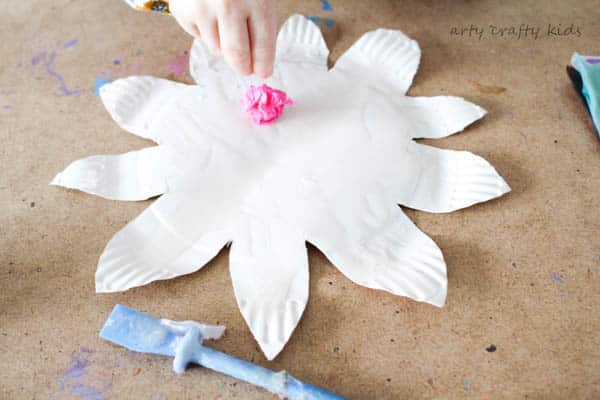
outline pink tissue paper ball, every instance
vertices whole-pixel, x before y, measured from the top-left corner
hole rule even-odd
[[[251,85],[241,99],[242,109],[249,114],[254,122],[258,125],[266,124],[271,122],[278,118],[283,112],[285,106],[294,104],[292,100],[287,97],[286,93],[280,90],[274,89],[265,84],[258,86]]]

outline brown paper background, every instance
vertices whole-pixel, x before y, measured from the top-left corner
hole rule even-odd
[[[329,0],[335,11],[324,12],[319,1],[279,1],[279,21],[294,12],[336,19],[335,28],[324,28],[333,61],[365,31],[379,27],[398,28],[419,42],[424,55],[411,95],[460,95],[486,108],[490,114],[461,134],[434,142],[438,147],[469,150],[489,159],[514,190],[503,198],[450,214],[407,213],[442,248],[448,265],[449,287],[446,307],[437,308],[356,285],[340,274],[317,249],[310,247],[311,296],[304,315],[286,348],[274,362],[265,361],[236,307],[227,265],[227,249],[200,272],[174,280],[160,282],[119,294],[94,294],[94,274],[98,257],[110,237],[151,203],[114,202],[48,185],[52,177],[72,161],[88,155],[127,152],[150,144],[117,128],[91,89],[96,76],[109,69],[126,77],[137,62],[141,73],[169,78],[166,65],[191,44],[170,17],[131,11],[119,1],[5,1],[0,19],[0,395],[2,399],[89,399],[95,389],[104,399],[270,399],[274,395],[199,367],[177,377],[171,370],[171,359],[133,353],[100,340],[96,335],[116,302],[173,319],[191,319],[227,325],[227,337],[209,345],[276,370],[285,369],[296,377],[355,399],[600,399],[600,147],[580,101],[567,78],[565,68],[573,51],[600,55],[597,1],[419,1],[369,1]],[[450,36],[451,26],[518,25],[524,23],[542,27],[540,39],[475,38]],[[31,58],[40,51],[56,51],[54,67],[70,88],[84,91],[77,97],[59,96],[59,83],[40,66],[32,67]],[[578,25],[582,36],[547,37],[548,24]],[[66,379],[73,356],[90,361],[78,378]],[[505,87],[504,93],[487,93],[479,85]],[[64,43],[77,37],[76,45],[65,50]],[[550,278],[554,271],[563,282]],[[497,351],[485,351],[493,343]]]

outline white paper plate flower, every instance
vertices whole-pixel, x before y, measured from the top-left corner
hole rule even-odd
[[[464,151],[443,150],[416,143],[414,138],[440,138],[456,133],[484,115],[485,110],[458,97],[405,97],[421,58],[419,46],[399,31],[381,29],[365,34],[328,70],[328,50],[317,26],[298,14],[288,19],[278,36],[275,72],[265,83],[288,93],[295,103],[275,124],[254,126],[240,108],[240,98],[249,85],[257,80],[236,76],[221,59],[213,57],[199,41],[191,49],[190,71],[198,85],[187,85],[151,77],[133,77],[118,80],[101,88],[101,99],[115,121],[126,130],[160,145],[120,155],[96,156],[78,160],[56,176],[52,183],[115,200],[142,200],[163,195],[111,239],[100,258],[96,278],[97,292],[114,292],[195,272],[230,242],[230,271],[239,308],[268,360],[279,354],[301,317],[309,296],[309,273],[305,240],[315,245],[347,277],[358,284],[442,307],[447,289],[446,268],[440,249],[406,217],[397,204],[431,212],[449,212],[500,196],[511,189],[485,159]]]

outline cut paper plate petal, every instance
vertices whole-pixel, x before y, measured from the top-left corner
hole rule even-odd
[[[231,238],[231,233],[218,215],[213,214],[208,207],[203,207],[194,196],[189,194],[165,194],[120,231],[111,239],[100,257],[96,274],[96,292],[115,292],[146,284],[156,280],[169,279],[196,271],[212,259]]]
[[[234,238],[230,251],[230,270],[237,302],[246,322],[267,358],[271,360],[280,352],[298,323],[308,300],[309,287],[308,261],[305,243],[301,235],[297,234],[293,227],[267,222],[260,218],[250,217],[238,230],[238,235]]]
[[[335,64],[334,71],[346,73],[364,81],[381,91],[390,92],[401,95],[406,93],[410,87],[419,65],[421,53],[418,43],[412,40],[399,31],[383,29],[379,29],[365,34],[342,55]]]
[[[144,200],[165,193],[168,189],[168,175],[173,172],[172,163],[168,150],[160,146],[156,146],[119,155],[92,156],[75,161],[53,179],[51,184],[79,190],[113,200],[131,201]]]

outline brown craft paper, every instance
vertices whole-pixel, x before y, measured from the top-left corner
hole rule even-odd
[[[600,212],[600,146],[564,70],[572,53],[597,54],[600,34],[596,2],[497,2],[329,1],[334,11],[322,11],[320,1],[279,1],[280,22],[294,12],[336,20],[333,28],[321,23],[330,50],[330,64],[365,32],[381,27],[399,29],[418,42],[424,55],[409,96],[457,95],[482,106],[489,114],[464,132],[445,139],[421,141],[436,147],[467,150],[488,159],[513,189],[502,198],[449,214],[432,214],[406,210],[412,220],[441,247],[448,267],[448,297],[443,309],[355,285],[335,269],[315,247],[309,247],[310,299],[302,319],[283,352],[272,362],[265,361],[236,306],[229,273],[227,248],[199,272],[173,280],[155,283],[118,294],[95,294],[94,277],[98,257],[108,240],[151,203],[119,203],[47,185],[71,161],[92,154],[114,154],[147,146],[151,143],[123,133],[113,122],[92,90],[96,77],[147,75],[192,82],[179,67],[191,42],[170,17],[134,12],[120,2],[14,1],[0,15],[0,305],[0,399],[41,398],[79,399],[96,394],[106,399],[272,399],[272,394],[198,367],[179,377],[171,372],[171,359],[133,353],[100,340],[97,333],[116,302],[174,320],[190,319],[227,326],[226,337],[210,346],[275,370],[286,369],[296,377],[353,399],[581,399],[600,398]],[[522,23],[540,29],[536,40],[532,33],[516,37]]]

